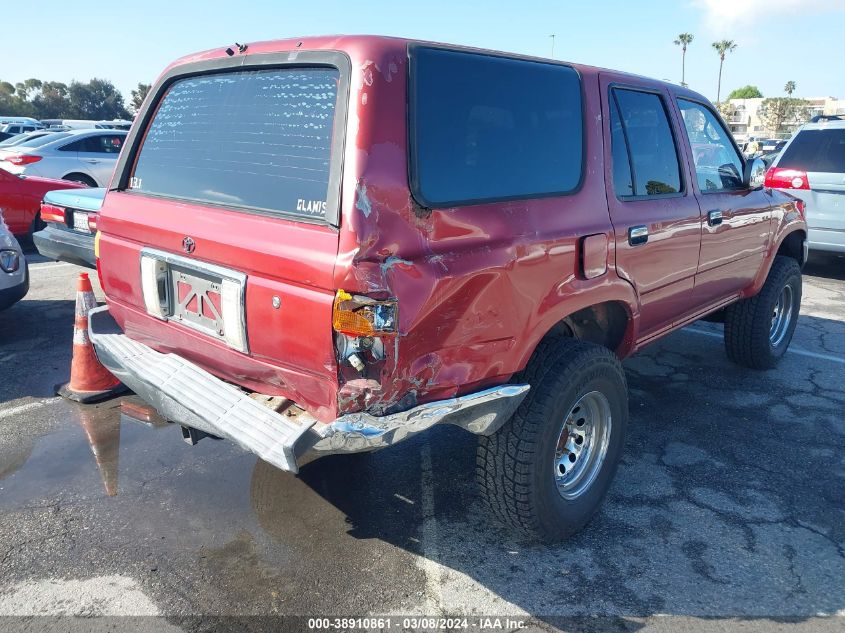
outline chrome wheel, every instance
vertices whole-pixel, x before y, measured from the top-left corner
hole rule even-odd
[[[593,391],[581,397],[567,414],[557,442],[554,461],[554,475],[559,494],[565,499],[570,500],[577,498],[587,490],[595,479],[606,457],[611,433],[612,421],[611,408],[608,400],[601,392]]]
[[[783,288],[773,310],[770,329],[770,342],[773,348],[778,347],[783,341],[789,330],[793,315],[793,290],[791,286],[787,284]]]

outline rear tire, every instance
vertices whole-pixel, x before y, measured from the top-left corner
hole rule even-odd
[[[512,418],[493,436],[479,438],[476,473],[483,497],[494,515],[503,523],[534,539],[558,541],[578,531],[592,518],[609,488],[622,453],[628,418],[627,386],[622,365],[612,352],[601,346],[558,335],[542,341],[525,370],[516,380],[530,383],[531,389]]]
[[[86,185],[89,187],[97,187],[97,183],[90,177],[84,174],[78,173],[72,173],[63,177],[63,181],[64,180],[81,183]]]
[[[725,311],[725,326],[724,335],[726,352],[730,360],[742,366],[761,370],[774,368],[787,350],[793,336],[799,314],[802,292],[802,279],[800,266],[794,258],[777,255],[762,290],[757,295],[728,306]]]

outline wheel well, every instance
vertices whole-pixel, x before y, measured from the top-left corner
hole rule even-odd
[[[76,182],[81,182],[93,187],[98,186],[95,180],[86,174],[79,172],[71,172],[62,177],[63,180],[70,180]]]
[[[799,266],[803,266],[805,263],[804,242],[806,238],[804,231],[797,230],[787,235],[783,240],[778,248],[777,255],[792,257],[798,262]]]
[[[580,340],[600,344],[615,352],[621,344],[628,326],[629,318],[628,311],[622,303],[614,301],[609,301],[584,308],[568,316],[556,324],[547,335],[553,334],[557,335],[562,334],[576,338]]]

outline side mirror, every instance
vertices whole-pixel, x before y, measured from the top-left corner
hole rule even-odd
[[[746,186],[752,189],[755,189],[763,186],[767,169],[766,163],[760,158],[755,158],[747,161],[745,165],[744,182]]]

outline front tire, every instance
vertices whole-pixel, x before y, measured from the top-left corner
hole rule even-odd
[[[580,530],[594,515],[609,487],[622,454],[628,418],[627,387],[623,368],[615,355],[604,347],[561,336],[542,340],[526,369],[518,379],[531,385],[531,389],[511,420],[492,436],[479,438],[476,473],[484,499],[494,515],[503,523],[534,539],[558,541]]]
[[[775,367],[787,350],[793,336],[799,314],[802,292],[802,279],[800,266],[794,258],[777,255],[762,290],[757,295],[728,306],[725,311],[725,328],[724,332],[726,352],[730,360],[740,365],[754,369],[770,369]]]

